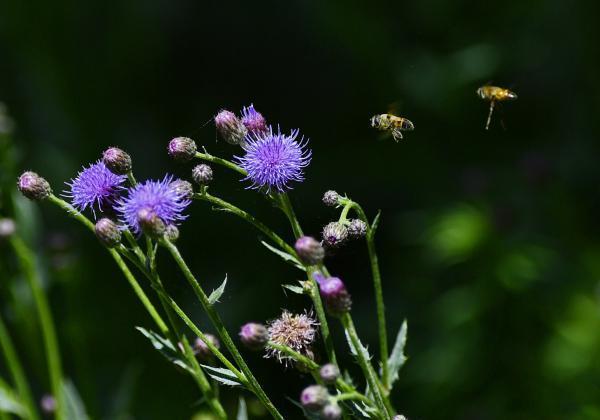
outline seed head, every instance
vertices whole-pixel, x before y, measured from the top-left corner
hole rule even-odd
[[[338,205],[339,203],[340,196],[336,191],[330,190],[325,192],[323,197],[322,199],[323,203],[327,206],[334,207]]]
[[[268,325],[268,332],[270,340],[278,344],[285,345],[306,356],[312,359],[314,356],[312,350],[312,346],[317,334],[316,326],[319,324],[308,314],[293,314],[284,309],[279,319],[272,320]],[[287,365],[294,360],[288,356],[275,349],[269,348],[265,357],[273,357],[278,359],[278,361]]]
[[[213,353],[203,340],[199,336],[194,342],[193,350],[198,359],[202,361],[208,361],[213,357]],[[206,339],[209,340],[218,350],[220,347],[220,343],[218,339],[214,335],[210,334],[205,334]]]
[[[192,171],[192,177],[195,182],[200,185],[208,185],[212,181],[213,177],[213,172],[210,166],[205,164],[201,164],[194,167]]]
[[[319,285],[321,295],[325,303],[326,308],[331,315],[336,316],[340,316],[349,311],[352,304],[351,297],[341,279],[337,277],[326,277],[316,272],[315,277]]]
[[[275,134],[270,126],[269,130],[261,133],[255,133],[246,137],[245,156],[235,158],[242,168],[249,172],[245,180],[249,180],[252,184],[249,188],[259,189],[264,188],[268,193],[272,190],[283,192],[291,189],[291,182],[302,182],[304,178],[303,169],[309,165],[311,158],[311,151],[306,148],[307,142],[302,138],[297,142],[299,131],[294,129],[289,135],[282,134],[279,130]]]
[[[320,376],[324,383],[328,384],[332,384],[336,382],[340,375],[339,369],[336,365],[332,363],[328,363],[321,367],[319,372]]]
[[[257,323],[246,323],[241,329],[239,335],[242,342],[248,349],[253,350],[262,350],[268,342],[269,338],[269,334],[266,327],[264,325]]]
[[[47,181],[36,173],[35,172],[27,171],[20,176],[17,183],[18,188],[24,196],[31,200],[42,200],[48,197],[52,193],[52,189]]]
[[[323,260],[325,253],[324,249],[319,241],[309,236],[303,236],[296,241],[295,245],[295,249],[303,263],[309,265],[313,265],[320,264]]]
[[[8,238],[14,234],[16,230],[16,226],[14,220],[9,218],[0,218],[0,239],[4,239]]]
[[[260,112],[256,111],[252,103],[250,106],[243,108],[242,113],[242,117],[241,121],[247,129],[249,133],[259,133],[264,132],[268,130],[265,118],[263,116]]]
[[[221,110],[214,118],[216,128],[220,136],[228,143],[234,145],[244,145],[245,141],[245,137],[248,133],[248,130],[244,124],[239,120],[235,114],[227,110]]]
[[[95,227],[95,233],[98,238],[102,244],[109,248],[116,247],[121,241],[121,231],[115,222],[108,218],[102,218],[96,222]]]
[[[84,169],[78,173],[77,177],[66,184],[71,188],[64,194],[71,199],[71,204],[80,211],[84,211],[88,207],[92,209],[94,216],[96,209],[100,211],[111,211],[119,198],[119,195],[124,188],[122,184],[126,181],[126,176],[122,175],[118,175],[110,171],[101,160]]]
[[[345,242],[348,236],[348,230],[342,223],[336,222],[331,222],[324,227],[322,234],[324,243],[329,246],[334,247],[339,246]]]
[[[322,409],[321,414],[321,418],[324,420],[338,420],[342,418],[342,410],[337,403],[329,403]]]
[[[316,411],[322,409],[329,401],[329,395],[328,390],[324,386],[318,385],[312,385],[305,388],[302,392],[300,397],[300,401],[303,407],[311,411]]]
[[[171,157],[175,159],[183,162],[191,160],[195,155],[197,151],[197,147],[195,143],[192,139],[185,137],[176,137],[171,140],[168,145],[167,149],[168,153]]]
[[[132,160],[130,155],[125,152],[121,149],[116,147],[111,147],[103,152],[103,158],[102,160],[104,164],[109,170],[115,174],[120,175],[125,175],[132,170]]]
[[[348,233],[350,237],[355,238],[361,238],[365,236],[367,232],[367,224],[363,221],[359,219],[351,219],[347,227]]]

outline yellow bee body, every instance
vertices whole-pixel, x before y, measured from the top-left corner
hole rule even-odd
[[[490,108],[486,124],[485,129],[488,130],[490,124],[491,118],[496,102],[512,101],[517,99],[517,95],[513,92],[508,89],[495,86],[486,85],[481,87],[477,90],[477,94],[481,99],[486,100],[490,102]]]
[[[376,115],[371,118],[371,126],[379,130],[391,131],[393,137],[396,142],[403,138],[402,131],[410,131],[414,130],[414,126],[412,122],[406,118],[400,117],[390,114],[379,114],[381,115]]]

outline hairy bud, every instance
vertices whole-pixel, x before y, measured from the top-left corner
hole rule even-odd
[[[192,159],[195,155],[197,151],[197,147],[195,143],[192,139],[185,137],[176,137],[169,142],[167,149],[169,155],[175,159],[181,161],[188,161]]]
[[[312,411],[316,411],[321,409],[328,403],[329,399],[329,394],[327,388],[320,385],[311,385],[303,390],[300,397],[300,401],[303,407],[307,409]]]
[[[14,221],[13,219],[5,218],[1,218],[0,221],[0,239],[3,239],[8,238],[14,234],[16,230],[16,226]]]
[[[323,260],[325,253],[324,249],[319,241],[309,236],[303,236],[298,239],[295,244],[295,249],[303,263],[309,265],[313,265],[320,264]]]
[[[251,350],[262,350],[268,342],[269,336],[267,329],[264,325],[257,323],[246,323],[241,329],[239,334],[241,342],[245,345],[244,346]]]
[[[355,238],[361,238],[365,236],[367,232],[367,224],[363,221],[359,219],[351,219],[347,227],[348,231],[350,237]]]
[[[319,285],[321,295],[325,303],[326,308],[329,313],[334,316],[340,316],[349,311],[352,304],[351,297],[341,279],[337,277],[324,277],[323,275],[316,273],[315,278]]]
[[[144,233],[153,238],[159,238],[165,233],[166,227],[164,223],[151,209],[147,208],[142,208],[137,214],[138,221],[139,225]]]
[[[339,195],[336,191],[330,190],[325,192],[323,197],[322,199],[323,203],[327,206],[334,207],[338,205],[339,203],[340,196]]]
[[[348,236],[348,229],[342,224],[338,222],[331,222],[324,227],[322,234],[324,243],[329,246],[334,247],[340,246],[341,244],[345,242]]]
[[[213,172],[210,166],[205,164],[201,164],[194,167],[192,171],[192,177],[195,182],[200,185],[208,185],[212,181],[213,177]]]
[[[42,200],[48,197],[52,193],[52,189],[47,181],[36,173],[35,172],[27,171],[20,176],[17,183],[18,188],[23,195],[29,199],[34,200]]]
[[[179,234],[179,230],[176,225],[170,224],[166,226],[164,234],[166,239],[171,242],[176,242],[179,238],[180,232]]]
[[[194,341],[193,351],[196,357],[202,361],[210,360],[213,356],[212,352],[205,342],[199,337]],[[218,339],[214,335],[210,334],[205,334],[205,336],[217,349],[220,347],[220,343]]]
[[[115,222],[108,218],[102,218],[96,222],[95,227],[95,234],[102,244],[109,248],[117,246],[121,241],[121,231]]]
[[[342,410],[337,403],[332,403],[328,404],[322,409],[321,414],[321,418],[325,420],[338,420],[342,418]]]
[[[221,110],[215,117],[214,121],[219,135],[227,142],[234,145],[243,145],[245,137],[249,131],[244,124],[237,117],[234,113],[226,110]]]
[[[336,382],[340,375],[339,369],[334,363],[329,363],[322,366],[319,371],[320,376],[324,383],[328,384],[332,384]]]
[[[191,199],[194,193],[192,184],[184,180],[178,179],[174,181],[169,184],[171,189],[176,191],[182,197],[186,199]]]
[[[128,173],[132,170],[132,160],[129,154],[128,154],[121,149],[116,147],[111,147],[103,152],[103,163],[109,170],[115,174],[120,175],[124,175]]]

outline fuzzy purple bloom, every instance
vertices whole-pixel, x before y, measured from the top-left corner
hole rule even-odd
[[[102,211],[107,211],[111,210],[118,200],[120,192],[124,189],[123,184],[127,177],[123,175],[116,175],[107,168],[103,162],[99,160],[78,173],[77,177],[66,184],[70,187],[70,191],[65,191],[65,195],[71,199],[71,204],[80,211],[83,211],[90,206],[95,218],[95,209]]]
[[[128,225],[134,233],[139,234],[142,229],[139,219],[139,213],[151,212],[156,215],[165,225],[176,224],[186,218],[183,212],[191,202],[184,191],[171,185],[173,181],[173,177],[168,175],[161,181],[149,180],[138,184],[129,190],[128,196],[119,202],[116,208],[121,215],[122,222]]]
[[[236,157],[237,162],[248,172],[248,176],[244,179],[252,182],[251,188],[259,189],[264,187],[268,193],[273,189],[282,192],[291,189],[290,185],[292,181],[300,182],[304,180],[303,169],[311,162],[311,151],[306,149],[307,140],[295,141],[300,131],[294,130],[288,135],[282,134],[279,129],[276,134],[270,126],[267,132],[257,133],[247,136],[245,145],[246,155],[242,157]]]
[[[250,133],[261,133],[267,131],[268,129],[265,119],[261,113],[255,110],[253,104],[249,104],[251,105],[242,109],[242,117],[241,121]]]

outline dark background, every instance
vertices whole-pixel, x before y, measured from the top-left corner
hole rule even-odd
[[[217,140],[211,118],[221,107],[237,111],[252,101],[271,123],[298,129],[309,138],[314,157],[305,181],[291,195],[306,231],[315,235],[337,214],[319,202],[323,191],[334,188],[360,202],[371,216],[383,209],[378,240],[391,343],[404,317],[409,320],[408,360],[393,396],[396,407],[411,419],[600,419],[600,244],[598,170],[598,79],[599,3],[546,0],[498,2],[454,1],[284,1],[249,2],[143,1],[101,2],[57,0],[3,2],[0,8],[0,97],[14,122],[13,147],[4,142],[0,173],[5,190],[1,213],[11,215],[15,210],[7,199],[19,171],[30,168],[45,176],[57,191],[84,165],[96,160],[106,146],[118,145],[132,154],[137,179],[160,178],[167,172],[187,177],[192,165],[177,165],[166,156],[167,140],[178,135],[190,136],[213,153],[228,157],[240,151]],[[152,323],[110,259],[89,233],[50,205],[32,206],[19,199],[15,207],[21,230],[39,253],[59,331],[65,367],[93,418],[186,419],[201,409],[193,382],[165,362],[133,327]],[[241,221],[196,202],[181,229],[181,249],[209,291],[228,273],[228,287],[219,309],[233,334],[244,321],[272,319],[285,307],[301,312],[310,302],[296,296],[286,296],[279,284],[297,281],[299,274],[261,246],[254,230]],[[3,303],[38,396],[47,391],[43,350],[28,297],[7,261],[1,266]],[[344,278],[354,298],[354,314],[359,332],[377,355],[374,303],[365,247],[357,242],[328,260],[333,272]],[[289,419],[301,414],[285,397],[296,398],[309,379],[249,353],[248,361]],[[228,171],[217,167],[211,191],[234,202],[272,224],[291,240],[284,218]],[[369,117],[391,109],[411,119],[417,128],[397,144],[369,128]],[[514,89],[520,97],[495,114],[489,132],[483,129],[488,109],[474,91],[488,81]],[[168,288],[204,328],[209,328],[189,289],[164,255],[160,262]],[[223,391],[229,409],[235,411],[237,392]],[[340,353],[345,344],[338,325],[333,323]],[[358,375],[347,354],[344,362]],[[9,249],[0,245],[3,260]]]

